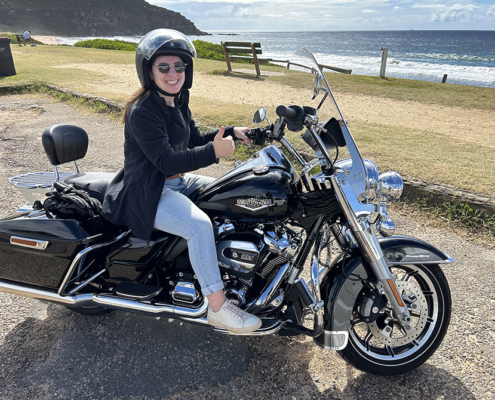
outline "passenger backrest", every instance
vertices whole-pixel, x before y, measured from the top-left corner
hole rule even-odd
[[[56,124],[45,129],[42,135],[42,144],[46,154],[51,164],[55,166],[83,158],[86,154],[88,146],[88,136],[85,130],[75,125],[61,124]]]

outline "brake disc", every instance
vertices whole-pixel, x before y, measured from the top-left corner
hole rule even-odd
[[[412,282],[402,281],[398,280],[395,282],[399,292],[412,315],[412,319],[408,331],[396,321],[392,325],[384,324],[383,318],[368,324],[370,331],[375,339],[384,345],[396,347],[408,344],[416,339],[423,331],[427,321],[428,315],[428,304],[426,298],[420,288]]]

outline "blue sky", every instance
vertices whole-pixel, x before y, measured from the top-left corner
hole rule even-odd
[[[477,29],[495,30],[495,0],[464,1],[410,0],[303,0],[299,1],[281,0],[198,0],[194,1],[182,0],[147,0],[149,3],[177,11],[195,23],[198,28],[204,30],[281,30],[285,31],[318,30],[405,30],[413,29],[440,30]]]

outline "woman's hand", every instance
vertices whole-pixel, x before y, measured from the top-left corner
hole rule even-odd
[[[251,129],[247,127],[234,127],[234,133],[236,137],[237,138],[238,138],[241,143],[246,143],[250,144],[252,142],[251,141],[246,135],[246,133],[251,131]]]
[[[213,141],[213,144],[216,158],[223,158],[230,157],[234,154],[235,147],[233,139],[231,136],[224,138],[223,136],[225,132],[225,128],[222,126]]]

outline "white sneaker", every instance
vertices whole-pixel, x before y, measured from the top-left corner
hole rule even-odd
[[[263,322],[259,318],[240,309],[237,305],[237,301],[227,299],[226,301],[218,311],[214,313],[209,307],[208,310],[207,319],[209,324],[216,327],[222,328],[234,333],[248,333],[256,330],[260,328]]]

